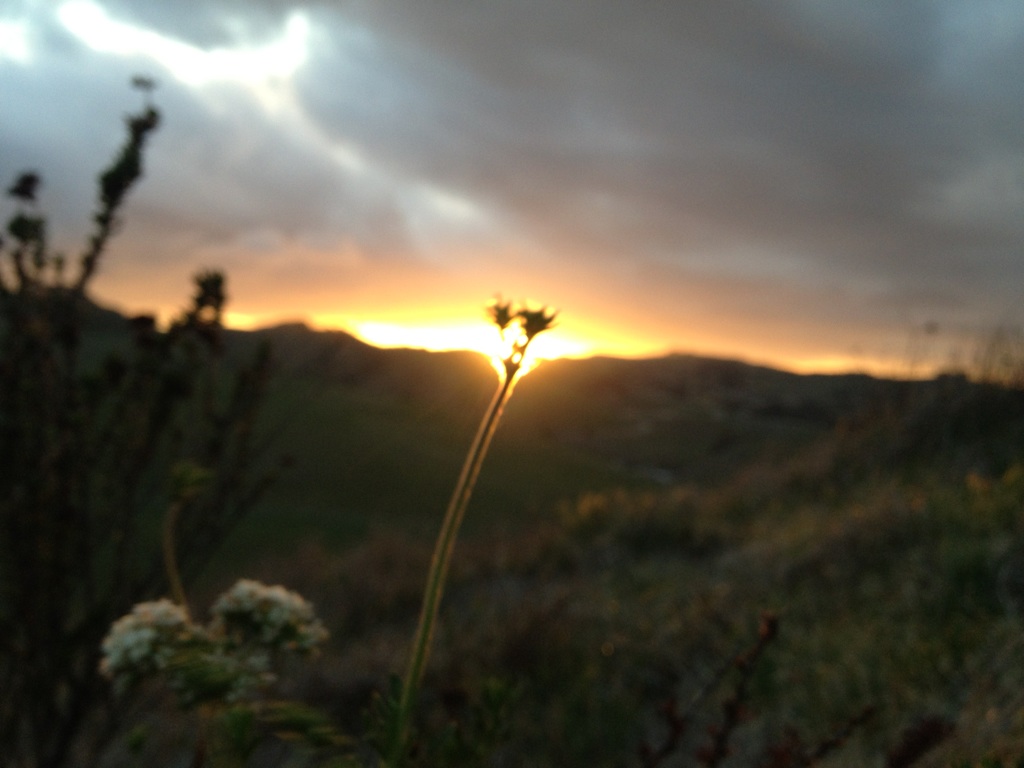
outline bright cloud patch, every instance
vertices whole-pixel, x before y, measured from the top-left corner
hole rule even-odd
[[[168,69],[183,83],[196,86],[218,81],[233,81],[256,85],[270,80],[289,78],[307,61],[311,25],[305,15],[296,11],[290,15],[279,38],[265,45],[253,47],[221,48],[205,50],[143,28],[115,20],[98,5],[87,0],[72,0],[61,5],[57,16],[67,30],[95,51],[124,56],[137,55],[148,56]]]
[[[31,57],[27,26],[24,22],[9,21],[0,19],[0,61],[7,59],[23,64],[28,62]]]

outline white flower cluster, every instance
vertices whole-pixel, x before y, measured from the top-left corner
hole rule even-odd
[[[102,643],[103,658],[100,666],[102,673],[111,678],[123,676],[136,677],[165,669],[178,647],[199,635],[202,631],[193,625],[182,607],[167,599],[140,603],[133,607],[132,612],[115,621]]]
[[[116,688],[123,690],[150,676],[162,676],[186,706],[205,700],[239,700],[276,679],[271,668],[275,652],[312,654],[328,635],[309,603],[299,595],[280,586],[268,586],[252,580],[241,580],[217,599],[212,609],[213,619],[206,628],[191,621],[185,608],[167,599],[137,604],[131,613],[115,621],[102,644],[101,673],[114,680]]]
[[[212,610],[214,615],[213,632],[224,635],[230,642],[240,645],[255,643],[266,647],[301,653],[310,653],[327,638],[328,633],[315,615],[312,606],[300,595],[281,586],[268,586],[250,579],[241,579],[215,601]]]

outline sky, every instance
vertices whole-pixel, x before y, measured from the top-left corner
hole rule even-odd
[[[192,273],[214,267],[228,274],[230,323],[242,328],[303,319],[318,328],[338,327],[380,345],[479,347],[492,339],[482,308],[496,297],[560,309],[559,326],[545,337],[547,354],[647,356],[678,352],[731,357],[803,371],[859,370],[910,375],[964,362],[994,329],[1024,325],[1024,0],[719,0],[713,4],[683,0],[338,0],[298,3],[285,0],[0,0],[0,183],[30,168],[44,176],[39,205],[49,214],[53,240],[73,252],[84,238],[95,199],[95,176],[122,143],[122,116],[141,107],[143,95],[128,87],[133,74],[152,76],[163,121],[146,155],[146,176],[126,206],[123,226],[92,288],[96,299],[126,311],[159,311],[165,318],[187,303]]]

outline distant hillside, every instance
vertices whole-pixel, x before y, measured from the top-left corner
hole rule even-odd
[[[469,524],[548,517],[560,502],[570,502],[584,492],[621,487],[653,487],[685,483],[719,483],[757,463],[787,460],[840,430],[856,432],[869,448],[847,461],[843,471],[886,454],[899,459],[941,450],[956,451],[964,467],[1000,461],[993,453],[1010,438],[989,439],[990,430],[1023,422],[1014,415],[1024,407],[1018,395],[981,396],[979,387],[955,376],[928,382],[889,381],[862,375],[799,375],[729,360],[677,355],[654,359],[629,360],[603,357],[545,362],[519,382],[482,475]],[[314,530],[339,541],[351,541],[374,527],[409,526],[431,530],[446,502],[466,450],[498,379],[488,361],[478,353],[375,348],[341,331],[315,331],[300,323],[252,331],[226,331],[225,356],[236,361],[251,356],[262,342],[270,343],[275,368],[264,421],[269,454],[287,454],[293,460],[248,529],[254,542],[271,527],[280,536],[299,538]],[[126,322],[111,312],[96,310],[92,343],[97,347],[124,344]],[[889,419],[884,438],[871,438],[867,427],[882,418]]]
[[[771,444],[801,442],[831,428],[843,417],[870,405],[893,385],[865,376],[802,376],[734,361],[677,355],[638,360],[610,358],[570,359],[544,362],[520,381],[501,430],[504,440],[558,445],[592,457],[645,480],[664,483],[725,473]],[[375,348],[339,331],[314,331],[298,323],[235,336],[234,343],[241,349],[261,339],[271,342],[281,375],[329,384],[429,410],[480,414],[497,380],[489,363],[478,353]]]
[[[294,323],[248,332],[228,331],[228,342],[234,354],[248,354],[259,342],[270,342],[277,371],[285,375],[313,379],[349,387],[360,387],[390,394],[403,399],[450,398],[481,387],[490,387],[494,377],[493,369],[482,355],[472,352],[432,352],[416,349],[382,349],[369,345],[342,331],[316,331],[301,323]]]

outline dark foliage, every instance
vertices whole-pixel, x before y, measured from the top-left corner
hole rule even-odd
[[[708,698],[730,672],[737,676],[722,704],[718,719],[707,727],[708,740],[698,747],[694,756],[695,764],[709,768],[719,766],[732,755],[731,741],[737,728],[751,715],[746,706],[751,679],[763,655],[778,634],[778,616],[766,611],[761,618],[757,639],[753,645],[733,657],[717,671],[708,684],[699,692],[685,712],[680,712],[676,698],[669,699],[658,709],[665,733],[657,747],[644,741],[638,750],[643,768],[659,767],[679,752],[683,739],[698,709],[706,704]],[[875,710],[869,705],[830,735],[811,747],[806,744],[795,729],[789,728],[777,739],[767,746],[758,765],[762,768],[802,768],[817,764],[828,755],[844,746],[851,734],[874,716]]]
[[[38,174],[24,172],[8,190],[16,207],[7,227],[8,242],[0,245],[0,750],[4,765],[48,767],[82,763],[110,730],[109,686],[98,673],[100,643],[112,621],[137,602],[167,592],[158,539],[162,515],[175,506],[177,547],[186,579],[206,563],[230,526],[251,506],[270,477],[258,469],[253,425],[267,367],[266,352],[237,372],[222,371],[219,355],[224,286],[220,273],[200,274],[192,305],[162,331],[152,317],[136,317],[101,351],[82,343],[97,312],[86,291],[116,227],[125,197],[142,174],[143,151],[160,118],[150,105],[127,119],[128,139],[112,163],[100,176],[97,208],[82,256],[73,267],[47,246],[46,218],[37,210]],[[204,477],[201,487],[182,487],[181,477]]]

